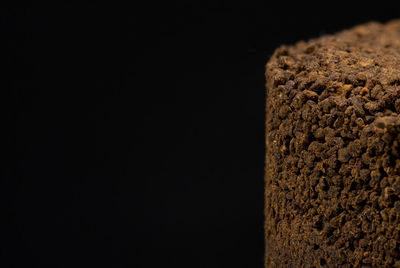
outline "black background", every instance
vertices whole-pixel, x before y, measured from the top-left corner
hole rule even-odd
[[[1,50],[0,65],[2,76],[0,88],[4,141],[11,149],[2,165],[2,213],[5,218],[2,224],[1,255],[2,267],[262,267],[264,250],[263,233],[264,109],[264,65],[277,46],[326,34],[370,20],[386,21],[399,16],[394,5],[377,7],[366,4],[357,7],[331,2],[316,7],[309,3],[292,4],[284,2],[278,4],[220,1],[149,3],[145,6],[90,3],[69,4],[56,1],[57,5],[32,4],[17,8],[2,8],[0,12]]]

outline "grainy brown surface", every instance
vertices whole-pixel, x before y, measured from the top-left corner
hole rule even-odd
[[[400,21],[393,21],[386,24],[368,23],[337,34],[278,48],[266,66],[267,96],[266,117],[266,173],[265,232],[266,246],[265,267],[335,267],[339,266],[350,267],[372,266],[383,267],[400,267]]]

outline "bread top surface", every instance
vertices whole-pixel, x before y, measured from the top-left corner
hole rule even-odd
[[[283,45],[276,50],[266,66],[267,88],[269,92],[280,85],[284,85],[289,82],[293,84],[292,87],[298,90],[309,90],[319,95],[326,90],[329,95],[348,97],[355,96],[361,96],[367,101],[379,100],[379,92],[383,91],[392,94],[400,83],[400,19],[384,24],[373,22],[363,24],[335,34],[312,39],[307,42],[301,41],[292,46]]]

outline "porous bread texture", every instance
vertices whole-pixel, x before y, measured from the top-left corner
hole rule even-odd
[[[267,101],[266,105],[265,234],[266,248],[265,267],[359,266],[400,266],[400,21],[392,21],[386,24],[369,23],[332,35],[298,43],[293,46],[282,46],[277,49],[266,66]]]

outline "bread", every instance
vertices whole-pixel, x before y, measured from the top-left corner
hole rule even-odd
[[[325,36],[305,42],[301,41],[292,46],[282,46],[276,50],[266,66],[266,115],[265,220],[265,267],[360,266],[389,266],[400,267],[400,21],[392,21],[386,24],[371,22],[333,35]]]

